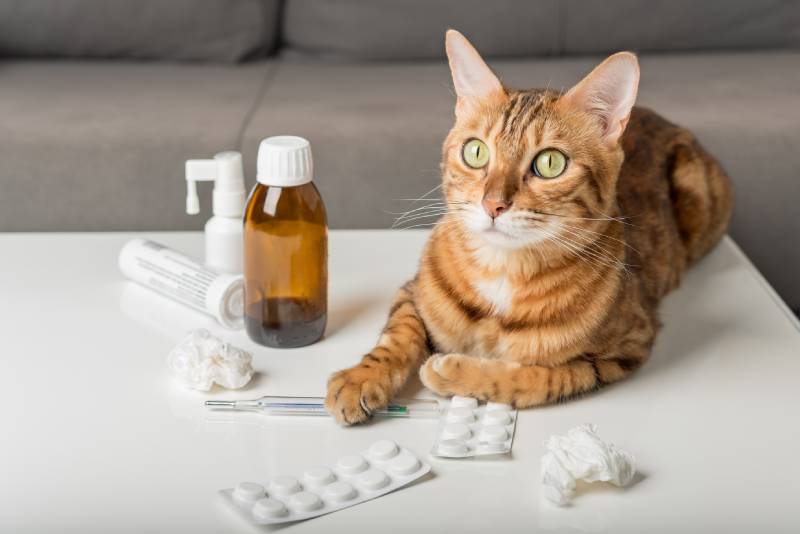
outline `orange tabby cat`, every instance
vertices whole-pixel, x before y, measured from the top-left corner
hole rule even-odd
[[[361,422],[386,404],[418,368],[423,383],[437,394],[473,396],[522,408],[559,401],[625,378],[646,360],[658,329],[657,307],[661,298],[678,284],[687,266],[710,250],[725,232],[732,208],[732,185],[723,170],[688,131],[672,124],[648,109],[634,107],[640,69],[635,55],[623,51],[608,58],[565,95],[549,90],[513,90],[504,88],[463,35],[452,30],[447,33],[446,46],[457,96],[456,121],[443,146],[443,191],[449,211],[435,227],[426,246],[417,276],[399,290],[377,345],[354,367],[335,373],[329,380],[326,406],[339,421],[349,424]]]

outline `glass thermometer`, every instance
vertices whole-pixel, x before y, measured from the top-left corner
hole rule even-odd
[[[299,415],[326,416],[330,415],[324,405],[324,397],[301,397],[265,396],[254,400],[211,400],[205,401],[205,405],[214,409],[257,411],[269,415]],[[437,418],[441,416],[442,410],[438,401],[430,399],[397,399],[384,409],[376,411],[373,415],[382,417],[405,418]]]

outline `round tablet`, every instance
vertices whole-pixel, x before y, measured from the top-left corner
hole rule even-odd
[[[369,450],[370,457],[377,460],[383,461],[392,458],[398,454],[399,450],[397,445],[394,441],[388,440],[381,440],[372,444]]]
[[[459,440],[450,439],[448,440],[444,440],[438,445],[438,453],[446,456],[461,456],[466,455],[469,451],[469,449],[463,441]]]
[[[335,476],[331,469],[323,466],[319,467],[313,467],[306,470],[304,474],[304,479],[307,484],[314,486],[321,486],[332,483],[335,479]]]
[[[369,469],[358,476],[357,483],[360,487],[373,491],[384,487],[389,484],[390,480],[384,472],[376,469]],[[415,471],[416,467],[410,471],[411,472]]]
[[[244,501],[255,501],[265,496],[265,488],[260,484],[249,482],[242,482],[237,485],[233,495],[237,500]]]
[[[508,433],[504,427],[495,425],[494,425],[484,427],[481,433],[481,439],[488,442],[492,443],[496,443],[505,441],[508,437]]]
[[[349,474],[354,474],[359,473],[367,469],[368,465],[365,459],[359,455],[349,455],[340,458],[337,463],[338,468],[344,473]]]
[[[454,439],[465,440],[470,438],[472,433],[470,429],[466,424],[460,423],[452,423],[444,426],[442,433],[442,437],[445,439]]]
[[[269,488],[272,493],[279,495],[290,495],[299,492],[301,488],[299,481],[295,478],[290,476],[278,476],[270,481]]]
[[[324,505],[316,494],[306,491],[302,491],[291,496],[288,502],[289,507],[298,512],[309,512],[320,508]]]
[[[325,496],[333,501],[340,502],[350,500],[356,496],[356,492],[352,485],[346,482],[339,481],[329,484],[325,489]]]
[[[486,404],[486,412],[495,411],[504,411],[509,412],[513,410],[513,408],[511,405],[507,404],[492,402]]]
[[[474,421],[474,414],[472,409],[468,408],[452,408],[448,411],[447,418],[448,422],[453,422],[466,423]]]
[[[264,520],[270,518],[281,517],[287,515],[288,511],[284,503],[278,500],[270,498],[262,498],[256,502],[252,510],[253,516],[257,519]]]
[[[499,410],[494,411],[487,411],[484,415],[482,421],[484,424],[491,425],[508,425],[511,421],[511,417],[508,412]]]
[[[392,472],[401,475],[408,475],[413,473],[419,469],[420,465],[419,460],[410,453],[405,452],[400,454],[392,460],[390,468]]]
[[[491,443],[483,442],[478,445],[478,448],[484,453],[502,453],[509,452],[504,442],[496,443]]]
[[[453,396],[451,400],[451,407],[455,407],[476,408],[478,405],[478,400],[471,397]]]

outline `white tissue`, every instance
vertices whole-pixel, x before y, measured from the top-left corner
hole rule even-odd
[[[636,472],[634,456],[612,444],[605,444],[597,435],[596,425],[584,424],[569,430],[566,436],[551,436],[544,446],[548,451],[541,460],[542,488],[544,496],[549,500],[559,505],[567,505],[574,494],[577,480],[583,480],[587,482],[606,481],[619,486],[627,486],[632,480]]]
[[[253,376],[252,355],[246,351],[228,344],[204,329],[199,329],[192,332],[174,348],[167,356],[167,363],[174,376],[185,385],[191,388],[207,391],[216,383],[225,388],[232,389],[240,388],[247,384]]]

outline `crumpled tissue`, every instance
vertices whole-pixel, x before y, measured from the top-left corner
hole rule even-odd
[[[252,355],[248,352],[224,342],[204,328],[192,332],[169,352],[167,359],[167,363],[174,376],[185,385],[191,388],[207,391],[216,383],[225,388],[232,389],[241,388],[250,381],[254,373],[252,365]]]
[[[575,492],[577,480],[583,480],[587,482],[606,481],[621,487],[627,485],[632,481],[636,471],[634,456],[612,444],[605,443],[597,435],[597,427],[592,424],[584,424],[569,430],[566,436],[551,436],[544,444],[548,451],[542,458],[541,463],[542,485],[543,495],[552,502],[562,506],[568,504]]]

